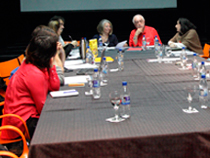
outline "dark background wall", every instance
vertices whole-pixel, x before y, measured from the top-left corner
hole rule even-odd
[[[51,17],[55,15],[59,15],[64,17],[66,21],[64,30],[62,35],[65,40],[69,40],[68,35],[71,35],[73,39],[78,40],[82,37],[87,37],[87,39],[91,39],[93,35],[97,33],[96,27],[100,20],[105,18],[110,20],[114,27],[114,32],[117,36],[119,41],[128,40],[130,32],[134,27],[131,20],[134,15],[138,13],[142,14],[146,20],[146,25],[155,27],[158,31],[163,43],[166,44],[169,39],[176,33],[175,25],[178,18],[181,17],[186,17],[197,26],[197,31],[200,37],[201,42],[202,46],[210,41],[210,6],[210,0],[191,1],[193,0],[177,0],[177,8],[165,9],[132,10],[104,11],[83,11],[73,12],[69,11],[55,12],[30,12],[20,13],[20,4],[19,0],[12,0],[8,1],[4,0],[1,2],[0,11],[1,23],[0,28],[1,32],[0,53],[0,61],[8,59],[18,55],[24,52],[26,46],[30,39],[30,35],[34,28],[38,25],[42,24],[46,25]]]

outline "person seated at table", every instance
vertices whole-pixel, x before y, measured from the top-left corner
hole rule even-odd
[[[108,47],[112,47],[117,45],[118,44],[118,40],[115,34],[113,34],[113,27],[112,23],[108,20],[106,19],[104,19],[100,21],[97,27],[97,30],[99,34],[94,35],[93,38],[94,39],[100,40],[99,39],[100,35],[102,39],[102,41],[104,46],[106,46],[107,43],[108,45]],[[127,46],[127,44],[123,45],[126,46]]]
[[[148,26],[145,25],[145,20],[143,16],[139,14],[138,14],[134,16],[132,21],[134,25],[137,28],[133,30],[132,30],[130,34],[129,41],[129,46],[132,47],[138,47],[142,46],[142,39],[144,34],[145,36],[147,41],[147,45],[154,45],[154,40],[156,35],[158,39],[160,44],[162,44],[161,40],[158,33],[155,28]]]
[[[55,65],[53,65],[58,47],[57,43],[58,39],[57,34],[53,30],[48,27],[43,27],[33,36],[28,45],[26,51],[26,58],[19,68],[13,76],[10,81],[7,88],[5,99],[4,110],[4,114],[15,114],[20,116],[26,123],[29,130],[30,137],[32,137],[48,93],[50,91],[55,91],[59,90],[60,86],[60,82],[57,74]],[[17,119],[12,117],[10,118],[3,118],[2,125],[12,125],[17,127],[24,132],[25,130],[23,124]],[[5,130],[3,130],[1,136],[2,139],[14,139],[20,136],[14,132]]]
[[[53,16],[50,20],[49,23],[52,21],[58,21],[59,23],[59,27],[57,33],[59,37],[59,41],[62,45],[65,51],[66,57],[68,56],[72,49],[76,47],[78,44],[79,43],[75,40],[71,41],[71,43],[69,44],[65,44],[65,43],[61,35],[63,31],[64,27],[65,19],[63,17],[59,16],[55,16],[57,15]]]
[[[172,38],[168,41],[168,45],[173,48],[180,48],[184,47],[199,54],[203,54],[202,47],[200,42],[199,37],[196,31],[196,26],[187,19],[185,18],[179,18],[175,27],[177,31],[177,32],[173,38]]]
[[[64,85],[64,65],[66,57],[66,55],[61,43],[59,42],[57,42],[58,48],[60,49],[58,49],[55,57],[55,61],[54,63],[56,66],[56,70],[58,74],[60,80],[60,84],[63,85]],[[50,21],[48,25],[51,28],[55,31],[55,34],[56,32],[58,36],[59,34],[60,23],[57,21]]]

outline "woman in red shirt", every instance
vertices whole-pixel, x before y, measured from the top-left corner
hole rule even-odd
[[[60,86],[60,82],[57,74],[55,66],[53,65],[54,59],[57,49],[57,45],[58,37],[55,32],[51,29],[47,27],[41,28],[33,30],[36,31],[35,36],[33,36],[26,50],[26,58],[25,60],[17,71],[12,77],[8,85],[5,98],[4,111],[5,115],[10,113],[19,115],[26,123],[28,127],[30,135],[32,138],[37,123],[47,96],[48,91],[54,91],[59,90]],[[14,125],[20,129],[24,132],[25,130],[23,124],[17,119],[12,117],[10,118],[4,118],[2,122],[3,125]],[[19,136],[15,132],[3,130],[1,135],[2,139],[13,139]]]

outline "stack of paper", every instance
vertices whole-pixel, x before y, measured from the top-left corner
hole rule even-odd
[[[59,91],[50,92],[50,96],[54,98],[59,97],[74,96],[79,95],[79,92],[74,89],[69,90]]]

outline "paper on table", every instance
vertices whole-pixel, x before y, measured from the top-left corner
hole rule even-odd
[[[66,60],[64,64],[64,68],[65,67],[69,65],[72,65],[83,64],[83,60]]]
[[[99,67],[96,65],[94,65],[87,63],[83,64],[79,64],[71,65],[64,65],[64,67],[70,70],[81,69],[85,69],[94,68],[92,69],[97,68]]]
[[[172,54],[175,56],[180,56],[180,55],[182,51],[172,51]],[[194,52],[187,50],[186,51],[187,55],[192,55],[196,52]]]
[[[74,89],[70,89],[72,90],[68,90],[58,91],[50,92],[50,96],[54,98],[59,97],[74,96],[79,95],[79,92]]]
[[[180,60],[180,58],[163,58],[162,61],[175,61]],[[147,59],[148,62],[158,62],[158,60],[156,59]]]
[[[65,86],[66,85],[74,83],[74,84],[77,83],[87,83],[87,79],[91,79],[90,75],[80,75],[76,76],[66,77],[64,79]]]
[[[80,56],[79,49],[74,49],[70,52],[71,56],[68,56],[67,59],[76,59],[80,58]]]
[[[142,48],[137,47],[139,48],[131,47],[126,50],[128,51],[142,51]]]
[[[126,40],[121,42],[120,42],[117,44],[115,48],[118,49],[123,49],[124,47],[123,48],[124,44],[128,41]]]

